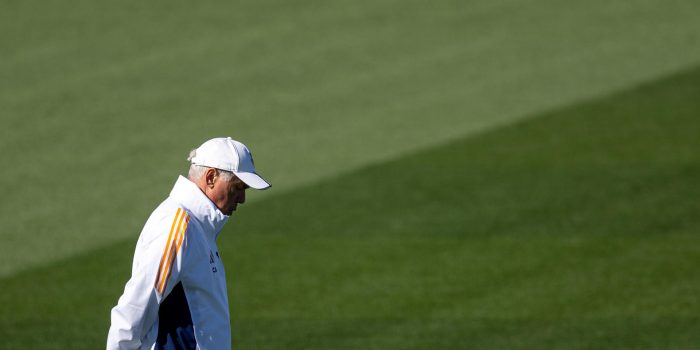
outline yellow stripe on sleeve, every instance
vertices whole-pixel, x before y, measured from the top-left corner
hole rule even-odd
[[[165,265],[168,260],[168,257],[171,250],[171,245],[173,234],[176,230],[175,228],[180,226],[183,217],[185,213],[181,208],[178,208],[174,219],[173,220],[167,242],[161,258],[154,286],[157,290],[160,284],[160,278],[164,275],[164,271]]]
[[[184,223],[179,230],[173,243],[171,258],[167,266],[167,276],[163,279],[161,288],[160,289],[160,293],[163,294],[167,288],[167,284],[169,279],[179,251],[182,243],[183,243],[187,227],[189,220],[189,215],[186,215],[185,218]]]

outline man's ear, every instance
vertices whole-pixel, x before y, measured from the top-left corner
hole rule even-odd
[[[208,168],[205,173],[204,177],[205,179],[205,183],[206,187],[210,188],[214,188],[215,179],[217,176],[217,171],[213,168]]]

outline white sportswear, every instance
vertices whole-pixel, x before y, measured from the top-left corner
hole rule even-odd
[[[111,314],[111,322],[107,342],[107,350],[118,349],[183,349],[222,350],[230,349],[230,322],[225,273],[216,244],[216,238],[229,217],[221,212],[201,191],[194,183],[180,176],[170,194],[153,212],[144,226],[136,246],[132,269],[132,275]]]

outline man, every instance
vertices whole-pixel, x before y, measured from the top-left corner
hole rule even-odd
[[[155,209],[144,226],[136,246],[131,278],[127,283],[123,294],[111,313],[111,324],[107,341],[107,349],[190,349],[213,350],[230,349],[230,322],[225,275],[216,243],[216,238],[229,217],[245,199],[245,189],[250,188],[262,190],[271,186],[256,173],[251,153],[245,145],[230,138],[213,138],[192,151],[189,158],[191,165],[188,178],[179,177],[168,198]]]

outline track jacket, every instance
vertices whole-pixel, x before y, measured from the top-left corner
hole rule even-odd
[[[216,238],[229,217],[223,214],[201,191],[194,183],[180,176],[167,199],[156,208],[144,226],[136,246],[132,269],[132,275],[111,314],[111,324],[107,341],[107,349],[190,349],[213,350],[230,349],[230,322],[225,274],[216,243]]]

